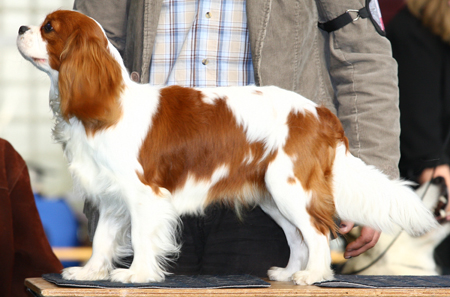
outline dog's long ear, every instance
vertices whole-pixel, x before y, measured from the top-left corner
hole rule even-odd
[[[105,128],[117,122],[121,114],[119,98],[124,87],[121,68],[119,64],[109,52],[107,40],[80,30],[75,30],[68,39],[61,55],[61,65],[59,71],[59,86],[61,102],[61,111],[64,119],[68,121],[71,117],[76,117],[82,122],[87,130],[96,130]]]

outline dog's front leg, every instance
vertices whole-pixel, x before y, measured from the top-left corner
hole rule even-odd
[[[99,212],[100,214],[93,241],[93,251],[91,257],[84,267],[71,267],[64,269],[62,274],[63,278],[71,280],[102,280],[109,279],[109,275],[113,268],[113,261],[116,256],[119,243],[117,239],[119,234],[127,224],[128,219],[126,215],[117,216],[117,213],[108,209],[107,202],[103,205],[99,205]]]
[[[158,282],[163,281],[167,273],[165,267],[171,256],[179,252],[179,247],[176,240],[179,220],[179,218],[171,203],[171,195],[169,191],[161,188],[159,193],[155,193],[150,187],[142,185],[137,185],[127,191],[126,200],[131,219],[131,236],[134,255],[133,261],[129,269],[115,269],[111,274],[111,280],[126,283],[133,283]]]

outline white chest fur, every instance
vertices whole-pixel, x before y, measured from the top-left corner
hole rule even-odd
[[[157,107],[158,101],[154,89],[143,86],[124,91],[122,103],[122,116],[117,124],[92,134],[87,134],[84,126],[78,119],[73,118],[68,122],[58,122],[54,132],[58,134],[57,139],[63,143],[64,152],[69,163],[69,168],[74,180],[74,184],[83,195],[89,193],[89,199],[94,199],[98,196],[116,197],[122,195],[120,185],[129,182],[139,182],[137,172],[142,172],[142,167],[138,160],[139,150],[151,126],[151,118]],[[149,96],[142,96],[142,92],[147,92]],[[141,92],[137,97],[134,92]]]

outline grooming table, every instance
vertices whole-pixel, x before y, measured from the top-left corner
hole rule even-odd
[[[290,282],[274,282],[268,281],[271,287],[237,288],[222,288],[218,289],[208,288],[154,288],[150,289],[138,288],[92,288],[60,287],[41,278],[30,278],[25,280],[25,285],[36,296],[60,297],[71,296],[79,297],[116,296],[156,296],[160,297],[171,296],[206,296],[210,297],[219,296],[245,297],[262,296],[268,297],[273,296],[325,296],[329,297],[346,296],[420,296],[424,297],[429,296],[450,296],[450,276],[438,277],[406,277],[403,282],[402,277],[390,276],[373,277],[367,276],[337,276],[337,282],[322,283],[331,287],[307,286],[298,286],[294,285]],[[381,287],[372,287],[370,286],[389,279],[393,279],[395,285],[402,283],[407,286],[411,282],[417,287],[385,287],[381,282]],[[351,287],[344,287],[350,285],[363,286],[359,288]],[[373,278],[368,280],[368,286],[365,277]],[[362,279],[362,285],[358,281]],[[428,285],[432,287],[423,287]],[[445,286],[441,287],[441,283]]]

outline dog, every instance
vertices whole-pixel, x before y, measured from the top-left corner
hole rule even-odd
[[[418,237],[413,237],[403,231],[397,236],[382,233],[375,247],[359,256],[346,261],[342,270],[342,274],[381,275],[437,275],[441,274],[440,269],[437,265],[434,258],[434,250],[446,237],[450,235],[450,222],[445,220],[446,215],[444,209],[448,201],[448,195],[445,180],[441,177],[437,177],[430,182],[423,185],[415,191],[419,197],[423,197],[423,202],[434,214],[437,220],[441,224],[442,228],[436,228]],[[378,261],[374,261],[383,253],[385,254]]]
[[[268,270],[269,279],[307,285],[333,278],[329,244],[330,234],[337,232],[334,216],[391,233],[399,226],[411,235],[419,235],[435,227],[436,223],[430,212],[404,181],[389,181],[384,174],[350,154],[342,125],[332,112],[295,93],[272,86],[257,87],[253,86],[196,89],[177,86],[150,86],[132,82],[118,51],[109,42],[102,27],[94,20],[78,12],[60,10],[49,14],[40,26],[20,26],[17,42],[20,53],[35,66],[49,75],[51,81],[50,104],[55,116],[54,138],[62,144],[74,182],[84,196],[98,206],[100,216],[94,239],[92,256],[85,266],[66,268],[63,272],[64,279],[83,280],[107,279],[126,283],[161,281],[165,278],[168,259],[179,252],[177,236],[181,214],[201,215],[205,207],[213,202],[221,202],[237,208],[258,205],[283,228],[292,252],[286,268],[273,267]],[[135,257],[128,269],[114,267],[114,261],[131,254]]]

